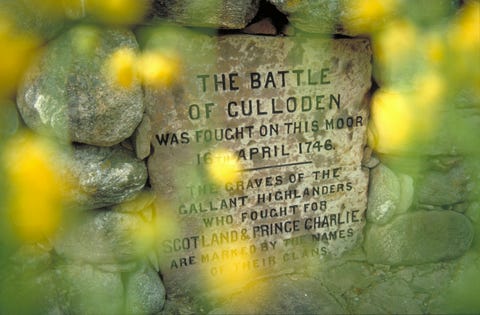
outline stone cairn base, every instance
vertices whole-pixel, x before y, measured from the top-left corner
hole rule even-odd
[[[479,230],[479,201],[473,192],[480,171],[475,156],[458,149],[447,134],[438,133],[439,145],[393,154],[366,149],[364,166],[371,170],[367,213],[363,244],[341,257],[324,261],[305,269],[303,273],[287,274],[251,283],[248,288],[232,294],[222,300],[208,300],[204,297],[172,296],[164,288],[154,246],[136,238],[155,221],[154,195],[149,190],[146,162],[149,147],[135,142],[135,132],[144,114],[144,91],[140,81],[134,81],[128,89],[118,89],[103,79],[105,59],[121,46],[137,52],[141,49],[133,29],[107,28],[81,25],[54,30],[36,21],[34,27],[47,30],[51,39],[40,57],[27,72],[17,95],[18,110],[27,127],[37,132],[51,129],[60,142],[72,142],[70,154],[58,157],[59,163],[75,178],[77,185],[72,193],[73,207],[77,218],[73,223],[65,222],[49,245],[31,244],[20,249],[12,258],[14,274],[33,275],[35,288],[28,288],[17,295],[28,294],[28,290],[41,290],[43,298],[38,303],[38,313],[47,314],[367,314],[423,314],[456,313],[455,307],[446,305],[452,284],[462,283],[466,274],[479,275],[480,257],[475,233]],[[190,27],[209,28],[224,33],[240,33],[267,36],[293,36],[306,33],[352,37],[365,36],[341,24],[346,1],[250,1],[156,0],[151,3],[150,14],[145,24],[167,21]],[[480,109],[460,98],[452,110],[479,122]],[[77,41],[80,34],[90,33],[95,42],[95,49],[85,56],[83,43]],[[6,274],[0,280],[14,284],[22,280]],[[374,81],[381,85],[383,78],[375,77]],[[250,291],[259,293],[252,297]]]

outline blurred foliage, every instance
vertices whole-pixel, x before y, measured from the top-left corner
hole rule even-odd
[[[50,263],[49,239],[56,231],[65,215],[64,210],[66,183],[59,174],[53,158],[58,150],[66,150],[45,138],[25,131],[13,102],[18,85],[25,70],[47,42],[74,24],[96,24],[123,27],[134,27],[143,51],[138,54],[123,48],[112,54],[106,65],[113,81],[127,90],[138,77],[146,85],[168,88],[173,84],[183,61],[208,63],[180,50],[184,42],[202,39],[202,35],[170,25],[137,28],[147,13],[150,0],[0,0],[0,136],[0,292],[0,313],[34,314],[39,312],[38,305],[45,302],[40,297],[45,283],[34,277]],[[480,146],[478,134],[480,103],[480,1],[440,0],[344,0],[345,12],[342,18],[346,28],[371,38],[374,55],[374,78],[379,87],[372,97],[372,116],[369,128],[369,144],[377,153],[393,155],[429,153],[432,147],[442,154],[467,154],[472,165],[478,165]],[[471,264],[459,269],[457,279],[452,282],[446,302],[448,312],[471,312],[480,309],[476,296],[479,282],[478,257]],[[176,232],[173,218],[154,217],[153,223],[145,226],[139,233],[132,236],[139,245],[139,252],[145,253],[161,231],[173,236]],[[217,152],[205,173],[207,180],[216,183],[235,180],[238,166],[229,157],[230,152]],[[95,48],[96,35],[87,25],[76,43],[78,49],[87,53]],[[11,272],[23,276],[4,286],[3,278]],[[141,208],[146,197],[142,196],[125,207]],[[474,185],[479,186],[478,166],[472,166]],[[232,282],[246,275],[232,273]],[[32,249],[26,256],[17,250]],[[156,201],[159,207],[169,207],[160,201]],[[6,268],[12,261],[17,268]],[[26,257],[35,257],[33,264]],[[480,220],[475,222],[479,232]],[[478,192],[471,197],[478,198]]]

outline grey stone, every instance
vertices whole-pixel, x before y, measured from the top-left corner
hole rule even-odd
[[[437,206],[446,206],[455,204],[466,201],[468,197],[468,191],[467,186],[469,182],[469,176],[465,171],[464,165],[460,162],[455,164],[450,168],[443,171],[435,169],[428,170],[423,173],[416,186],[416,198],[419,203]]]
[[[480,228],[480,202],[478,201],[473,201],[469,206],[466,212],[466,214],[474,224],[477,224]]]
[[[384,16],[377,17],[369,21],[358,21],[364,17],[358,16],[358,12],[363,10],[357,5],[358,1],[344,0],[267,0],[288,16],[290,22],[296,27],[305,32],[327,34],[342,34],[352,36],[360,35],[373,30],[380,30],[386,23],[397,15],[398,9],[394,5],[386,3],[386,11]],[[421,1],[412,5],[405,6],[409,11],[407,16],[421,23],[437,23],[441,19],[447,19],[458,7],[456,1],[442,0],[438,0],[435,6],[428,6],[428,2]],[[360,23],[369,23],[369,29],[355,27]]]
[[[305,32],[327,34],[344,33],[343,27],[341,25],[340,15],[342,11],[344,0],[308,0],[304,1],[282,0],[270,0],[268,1],[277,7],[277,9],[288,15],[289,22],[299,29]]]
[[[355,13],[355,3],[347,0],[306,0],[302,1],[288,0],[267,0],[274,5],[281,11],[286,14],[290,23],[295,27],[304,32],[324,34],[324,35],[339,34],[353,36],[362,34],[366,30],[359,30],[344,24],[349,21],[356,22],[352,18]],[[377,26],[381,26],[384,21],[375,21]]]
[[[480,252],[477,250],[470,251],[455,263],[453,273],[449,280],[448,285],[443,292],[431,298],[429,313],[434,314],[478,314],[480,307],[480,301],[478,298],[478,293],[480,289]]]
[[[134,153],[119,146],[109,147],[100,147],[85,145],[74,145],[71,156],[67,155],[64,159],[66,167],[64,171],[71,176],[71,200],[73,204],[88,209],[93,209],[105,207],[120,203],[133,198],[140,193],[146,183],[148,175],[146,166],[144,162],[139,160],[135,157]]]
[[[396,174],[386,166],[380,163],[378,166],[371,170],[370,175],[369,192],[367,214],[367,220],[379,224],[384,224],[392,219],[397,213],[397,205],[400,199],[400,183]]]
[[[66,32],[48,44],[45,51],[26,73],[24,80],[18,91],[17,104],[21,115],[28,126],[38,131],[52,133],[64,140],[102,146],[112,146],[131,136],[143,117],[143,95],[139,79],[135,78],[129,88],[120,87],[112,78],[107,65],[110,57],[117,49],[125,48],[137,51],[138,45],[132,31],[106,28],[102,30],[88,26],[78,26]]]
[[[9,257],[17,272],[26,273],[39,273],[46,270],[51,266],[52,262],[52,258],[49,250],[43,248],[38,244],[24,244],[13,256]]]
[[[136,260],[144,256],[148,250],[148,244],[143,244],[141,239],[138,238],[139,233],[144,229],[147,224],[140,216],[135,214],[121,213],[104,209],[91,211],[80,213],[78,218],[70,223],[62,226],[54,242],[54,248],[58,254],[65,257],[70,260],[105,265],[119,265],[124,264],[128,267],[132,261]]]
[[[345,261],[341,259],[332,261],[326,268],[327,272],[316,272],[316,277],[320,278],[323,285],[328,288],[329,291],[336,296],[341,296],[350,291],[363,290],[379,279],[379,273],[373,273],[373,267],[363,261]]]
[[[56,289],[55,276],[52,270],[42,270],[37,268],[33,269],[23,266],[19,266],[16,264],[29,264],[29,262],[15,260],[12,264],[2,264],[2,269],[0,272],[0,310],[2,314],[47,314],[52,315],[61,314],[60,309],[60,305]]]
[[[259,0],[204,0],[155,0],[153,4],[153,10],[154,16],[164,19],[173,21],[182,25],[191,26],[220,28],[233,29],[242,29],[251,21],[257,12],[259,7]]]
[[[371,263],[393,265],[412,265],[453,259],[461,256],[469,249],[474,235],[474,231],[471,223],[464,215],[451,211],[417,211],[404,214],[396,218],[390,223],[383,226],[371,226],[366,233],[364,247],[367,256],[367,260]]]
[[[136,154],[138,158],[143,160],[149,156],[151,152],[151,148],[150,141],[141,135],[152,133],[151,125],[149,116],[145,115],[142,121],[136,130],[132,137],[135,149]]]
[[[149,266],[145,264],[138,270],[125,276],[125,296],[126,314],[156,314],[162,310],[165,302],[165,289],[159,275]]]
[[[397,206],[397,213],[402,213],[407,211],[411,206],[413,202],[414,194],[414,185],[413,178],[410,176],[406,174],[398,174],[398,177],[400,185],[400,197]]]
[[[115,262],[108,264],[98,264],[94,267],[101,271],[105,272],[114,273],[121,273],[130,272],[135,269],[138,268],[138,261],[130,261],[126,262]]]
[[[411,289],[416,292],[420,292],[429,294],[432,296],[436,295],[440,292],[443,292],[449,284],[454,276],[456,267],[458,260],[453,261],[413,266],[403,267],[404,268],[412,273],[412,277],[404,280],[409,282]]]
[[[229,296],[227,303],[209,312],[208,315],[245,314],[346,314],[347,312],[343,305],[338,302],[319,281],[303,275],[288,275],[255,282],[251,284],[247,288],[236,294]]]
[[[370,147],[366,146],[364,150],[364,157],[362,161],[362,165],[370,169],[372,169],[376,167],[380,162],[379,158],[374,154],[373,155],[373,151]]]
[[[113,210],[120,212],[131,213],[140,213],[145,216],[146,212],[150,213],[150,211],[153,211],[154,206],[153,204],[156,198],[152,191],[145,189],[138,194],[133,200],[126,201],[114,206]],[[151,215],[148,215],[148,218],[152,220]]]
[[[351,306],[356,314],[423,314],[423,300],[419,294],[411,289],[406,281],[395,276],[384,281],[377,283],[368,288],[356,299],[351,300]]]
[[[65,264],[58,266],[55,270],[55,276],[56,276],[62,314],[109,315],[117,315],[123,313],[124,305],[124,290],[120,273],[110,273],[101,271],[88,264],[76,265],[78,264]]]

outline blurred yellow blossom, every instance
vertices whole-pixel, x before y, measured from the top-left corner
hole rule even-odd
[[[153,250],[155,242],[158,238],[158,231],[156,225],[154,221],[143,221],[140,228],[134,230],[130,236],[135,245],[136,252],[139,257],[143,257],[147,254]]]
[[[126,88],[131,88],[133,84],[137,77],[136,64],[136,56],[135,52],[131,49],[125,48],[121,48],[113,53],[108,62],[108,72],[109,78],[113,80],[113,82],[121,87]]]
[[[463,89],[470,89],[480,97],[480,7],[480,2],[476,1],[468,1],[451,24],[447,34],[448,44],[451,54],[451,58],[454,62],[450,69],[453,82],[459,85],[461,84]]]
[[[143,19],[148,7],[148,0],[85,0],[87,12],[101,21],[108,24],[127,25],[139,22]]]
[[[369,128],[369,145],[375,150],[379,152],[386,153],[393,152],[406,144],[411,136],[413,121],[413,112],[405,96],[397,91],[380,89],[374,95],[372,101],[372,117]]]
[[[417,31],[414,25],[410,22],[406,20],[395,20],[387,26],[385,30],[376,36],[373,41],[373,45],[375,57],[382,65],[386,65],[397,64],[408,61],[405,59],[415,52],[417,41]]]
[[[151,251],[155,242],[159,237],[160,230],[158,228],[155,221],[155,205],[154,207],[155,195],[149,191],[142,191],[133,199],[114,206],[113,211],[138,215],[143,219],[143,221],[140,228],[132,230],[129,236],[136,245],[137,253],[139,257],[143,257],[147,253]]]
[[[164,53],[152,51],[145,51],[140,57],[138,61],[138,71],[144,83],[144,84],[159,87],[169,87],[174,83],[178,76],[180,65],[179,59],[175,56]]]
[[[234,181],[238,179],[240,175],[239,171],[240,169],[240,164],[236,155],[231,151],[224,149],[217,149],[212,152],[212,159],[210,164],[208,164],[208,173],[211,179],[216,183],[220,185],[223,185],[228,182]]]
[[[0,50],[0,97],[9,96],[13,94],[22,75],[29,63],[35,55],[36,49],[41,42],[30,34],[18,33],[14,25],[6,16],[2,16],[0,11],[0,46],[2,47]]]
[[[73,29],[74,34],[72,37],[76,39],[73,43],[74,50],[79,53],[86,56],[91,56],[92,58],[95,53],[95,50],[98,46],[100,42],[100,32],[98,28],[92,26],[84,25],[79,26]]]
[[[261,272],[259,267],[263,264],[273,263],[272,260],[275,257],[257,257],[256,253],[252,250],[253,246],[247,242],[242,241],[241,245],[234,248],[230,248],[226,245],[220,245],[216,252],[221,253],[235,252],[239,255],[229,257],[227,264],[202,264],[202,273],[204,273],[207,280],[205,284],[208,291],[214,296],[219,299],[224,299],[228,298],[232,290],[238,289],[248,282],[261,277]],[[246,294],[250,297],[249,304],[255,303],[254,297],[260,293],[258,291],[250,289]],[[211,254],[207,252],[202,254],[202,256],[211,257],[215,257]],[[268,292],[261,292],[264,294],[268,294]],[[255,305],[257,308],[261,305]]]
[[[434,107],[438,108],[443,100],[445,93],[445,83],[443,77],[439,73],[431,72],[426,72],[428,73],[423,73],[415,78],[413,86],[414,86],[416,91],[415,96],[415,104],[419,106],[422,109],[426,109]]]
[[[6,179],[9,189],[9,198],[7,202],[7,208],[15,230],[21,240],[29,242],[37,241],[53,234],[56,230],[60,222],[68,188],[65,180],[60,173],[59,166],[53,159],[58,153],[54,146],[48,140],[29,133],[20,133],[14,137],[7,143],[3,158],[5,165]]]
[[[449,39],[450,44],[454,50],[469,51],[474,51],[477,55],[480,54],[480,2],[474,1],[469,1],[461,11],[459,15],[450,28]]]
[[[436,31],[425,35],[423,40],[425,59],[431,64],[436,66],[440,64],[445,61],[446,55],[444,40],[441,36],[440,31],[437,29]]]
[[[65,14],[65,10],[67,6],[75,5],[79,4],[81,0],[26,0],[25,2],[28,7],[33,10],[40,12],[45,15],[49,18],[63,18]]]
[[[398,2],[397,0],[350,0],[345,2],[345,14],[342,18],[343,23],[345,24],[346,28],[357,33],[369,33],[374,31],[378,31],[378,27],[390,17],[391,17],[397,8]]]
[[[415,117],[414,128],[416,132],[422,139],[426,139],[434,133],[438,119],[440,111],[444,108],[447,95],[444,77],[440,74],[432,71],[418,75],[413,81],[414,91],[411,97],[412,108],[415,108]]]

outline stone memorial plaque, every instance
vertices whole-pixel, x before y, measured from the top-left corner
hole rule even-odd
[[[175,233],[162,236],[158,249],[163,277],[167,290],[223,290],[265,276],[300,270],[311,260],[320,261],[326,257],[337,257],[361,242],[367,199],[368,173],[361,165],[365,145],[369,110],[366,99],[371,83],[371,53],[368,39],[340,39],[330,40],[311,38],[261,37],[230,35],[215,39],[193,41],[184,47],[184,52],[193,51],[192,58],[184,63],[175,86],[168,89],[146,89],[147,112],[139,136],[152,144],[153,152],[148,161],[151,185],[158,197],[158,215],[160,220],[167,220]]]

